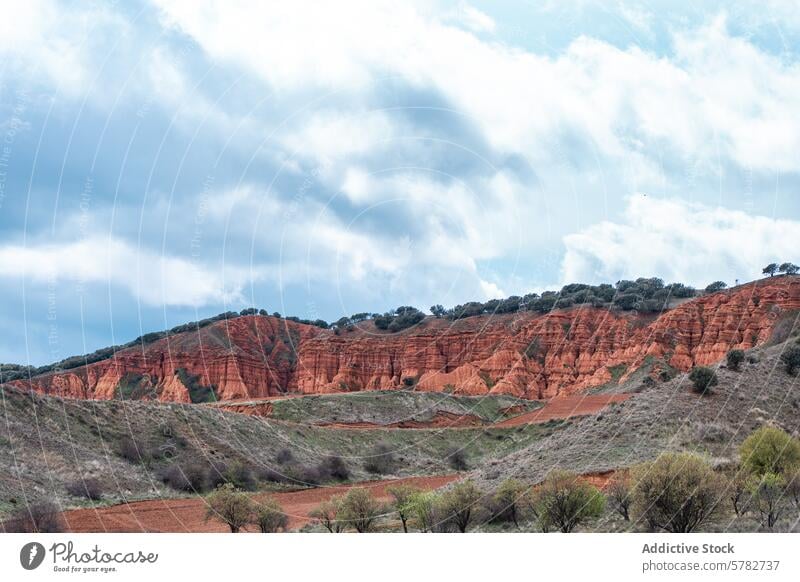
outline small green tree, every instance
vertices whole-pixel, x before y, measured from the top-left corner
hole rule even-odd
[[[726,356],[727,366],[729,370],[738,371],[742,362],[743,362],[745,358],[745,354],[743,350],[739,349],[734,349],[727,352]]]
[[[726,486],[729,499],[737,517],[741,516],[746,512],[749,505],[749,476],[741,470],[737,470],[735,474],[730,478]]]
[[[492,506],[493,519],[500,521],[508,521],[513,522],[515,526],[519,527],[519,521],[526,494],[527,488],[522,482],[516,479],[510,478],[503,481],[494,494],[492,501],[493,507]]]
[[[781,264],[778,268],[779,272],[791,275],[798,273],[800,271],[800,267],[790,262],[786,262]]]
[[[230,483],[225,483],[209,494],[206,498],[207,507],[205,519],[215,518],[219,519],[228,525],[232,533],[236,533],[248,523],[250,522],[253,511],[253,505],[248,495],[239,491]]]
[[[777,272],[779,267],[777,263],[770,263],[762,269],[762,274],[769,275],[771,278]]]
[[[430,308],[430,312],[437,318],[441,318],[446,314],[446,310],[442,305],[438,304],[435,305],[434,305]]]
[[[408,534],[408,521],[413,513],[413,505],[414,497],[421,491],[417,488],[406,484],[399,484],[401,485],[392,486],[387,489],[388,493],[393,497],[393,507],[398,514],[401,520],[404,532]]]
[[[274,498],[267,498],[258,505],[255,510],[253,516],[253,521],[259,528],[262,533],[274,533],[281,530],[286,531],[288,524],[288,517],[284,512],[279,503]]]
[[[590,519],[598,517],[602,514],[605,508],[606,499],[599,490],[575,474],[567,471],[555,470],[550,473],[542,484],[534,490],[534,505],[536,513],[542,531],[549,531],[552,526],[564,533],[572,532],[578,525]]]
[[[349,490],[342,500],[339,512],[339,518],[350,525],[360,533],[364,533],[369,532],[372,528],[376,519],[380,516],[383,511],[381,504],[374,498],[366,488],[358,487],[354,487]]]
[[[752,503],[761,516],[762,521],[768,528],[772,529],[780,517],[783,509],[782,500],[785,493],[785,488],[786,482],[783,476],[770,472],[760,475],[753,475],[751,479],[749,490],[751,497]]]
[[[800,442],[779,428],[772,426],[763,426],[747,437],[740,447],[740,454],[742,465],[749,473],[760,476],[768,473],[787,474],[793,469],[800,464]]]
[[[711,387],[717,385],[718,381],[716,373],[711,368],[699,366],[701,367],[696,367],[691,370],[689,377],[693,384],[694,391],[700,394],[711,394]]]
[[[638,519],[645,521],[652,530],[663,530],[675,533],[689,533],[707,521],[719,510],[722,491],[720,478],[705,460],[698,456],[690,453],[664,453],[657,460],[640,465],[633,470],[633,510]]]
[[[466,532],[469,526],[482,494],[474,482],[470,480],[466,480],[458,483],[446,491],[441,495],[439,508],[441,518],[454,525],[457,530],[462,533]]]
[[[334,496],[322,503],[310,512],[310,517],[325,527],[331,533],[341,533],[345,528],[345,523],[339,516],[341,510],[342,500],[342,496]]]
[[[704,290],[708,293],[713,293],[721,291],[727,288],[727,284],[722,281],[715,281],[707,286]]]
[[[439,501],[439,495],[432,491],[421,491],[414,494],[409,501],[409,506],[411,513],[414,517],[418,527],[423,532],[431,532],[437,524],[437,513],[436,508]]]
[[[797,369],[800,368],[800,345],[789,345],[784,350],[780,357],[781,361],[784,365],[786,372],[791,375],[794,375]]]
[[[610,502],[613,509],[626,521],[630,521],[630,508],[632,501],[630,478],[627,473],[617,473],[610,481],[605,491],[607,497]]]

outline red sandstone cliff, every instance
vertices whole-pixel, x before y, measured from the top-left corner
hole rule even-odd
[[[680,370],[721,360],[730,348],[749,348],[768,340],[781,317],[800,308],[800,277],[775,277],[688,301],[656,318],[593,308],[575,308],[542,315],[527,312],[511,315],[475,317],[453,322],[429,318],[414,328],[395,334],[377,331],[371,324],[337,335],[331,331],[270,317],[250,316],[218,322],[198,331],[183,333],[145,346],[121,350],[114,358],[72,370],[36,377],[29,385],[34,389],[70,397],[108,399],[127,391],[135,397],[190,402],[189,385],[213,386],[219,399],[257,398],[289,392],[316,393],[356,390],[397,389],[413,385],[419,390],[480,394],[491,391],[531,398],[547,398],[618,380],[642,365],[648,356],[661,359]]]

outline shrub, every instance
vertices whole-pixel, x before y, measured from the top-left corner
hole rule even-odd
[[[780,357],[781,361],[784,365],[786,372],[791,375],[794,375],[797,369],[800,368],[800,345],[791,345],[786,347]]]
[[[740,447],[740,455],[743,467],[751,474],[762,475],[769,473],[783,474],[787,473],[796,466],[800,465],[800,442],[779,428],[771,426],[764,426],[747,437]]]
[[[370,453],[364,464],[365,470],[371,473],[378,474],[387,474],[393,472],[395,465],[395,459],[388,444],[379,441],[374,447]]]
[[[281,483],[291,480],[287,473],[270,467],[260,467],[256,473],[258,480],[266,482]]]
[[[743,350],[739,349],[733,349],[728,352],[726,356],[728,370],[738,371],[742,362],[743,362],[745,358],[745,354]]]
[[[354,487],[349,490],[342,500],[339,510],[339,518],[360,533],[365,533],[371,530],[375,520],[379,517],[383,510],[381,504],[375,500],[367,489],[359,487]]]
[[[236,490],[230,483],[225,483],[207,496],[206,501],[207,505],[206,520],[213,517],[222,521],[229,526],[231,533],[236,533],[252,520],[253,505],[247,494]]]
[[[66,489],[69,494],[76,497],[83,497],[90,500],[100,500],[102,497],[103,490],[101,482],[95,478],[89,478],[85,479],[79,479],[69,483],[66,485]]]
[[[770,472],[768,472],[760,476],[754,475],[751,479],[749,490],[753,505],[759,513],[763,524],[772,529],[780,517],[782,512],[782,499],[785,493],[785,488],[786,482],[783,476]]]
[[[401,484],[394,486],[390,486],[387,490],[389,494],[393,497],[393,504],[394,508],[401,520],[404,532],[408,534],[408,529],[407,524],[409,519],[413,513],[413,502],[415,495],[419,494],[419,489],[410,485]]]
[[[521,481],[512,478],[508,478],[497,489],[491,501],[491,520],[499,522],[513,522],[515,526],[519,527],[519,520],[521,513],[522,502],[525,498],[527,488]]]
[[[718,380],[716,374],[712,369],[705,367],[696,367],[691,370],[689,377],[693,384],[694,391],[700,394],[711,394],[711,387],[718,385]]]
[[[606,489],[606,495],[611,504],[612,508],[626,521],[630,521],[630,508],[632,501],[630,482],[630,477],[626,474],[617,473],[612,478]]]
[[[440,518],[443,523],[451,523],[459,532],[464,533],[467,531],[478,503],[482,495],[480,491],[473,481],[467,480],[458,483],[443,493],[440,498],[439,507],[441,513]]]
[[[54,504],[50,502],[42,502],[29,505],[14,512],[8,520],[1,525],[4,532],[11,533],[59,533],[64,531],[64,525],[58,507]]]
[[[735,475],[731,477],[727,485],[728,498],[734,510],[735,515],[738,517],[744,514],[747,510],[749,503],[749,486],[747,475],[738,470]]]
[[[409,506],[410,512],[414,517],[421,532],[429,532],[433,531],[437,524],[437,513],[436,509],[440,495],[432,491],[421,491],[414,494],[409,501]]]
[[[633,509],[638,518],[645,521],[652,530],[663,530],[675,533],[689,533],[710,519],[719,510],[721,490],[720,479],[705,460],[691,453],[664,453],[657,460],[638,466],[633,473]]]
[[[573,473],[557,470],[551,472],[545,480],[533,493],[535,510],[542,531],[549,531],[551,527],[555,527],[564,533],[569,533],[581,523],[601,515],[605,507],[605,498],[599,490]]]
[[[465,451],[461,448],[453,448],[448,451],[445,456],[451,468],[457,471],[464,471],[469,468]]]
[[[323,478],[327,478],[345,481],[350,478],[350,471],[342,457],[334,454],[323,459],[319,466],[319,472]]]
[[[147,464],[150,460],[150,456],[145,446],[141,443],[136,442],[132,437],[124,437],[120,440],[119,447],[119,453],[121,457],[132,463],[142,463]]]
[[[787,494],[790,498],[797,509],[800,509],[800,467],[794,467],[786,476],[787,483],[786,490]]]
[[[274,533],[280,530],[286,531],[288,524],[288,517],[283,511],[279,503],[274,498],[267,498],[258,505],[253,513],[253,521],[259,528],[262,533]]]
[[[331,533],[339,533],[344,530],[345,524],[339,517],[342,501],[342,496],[332,496],[329,500],[322,503],[309,513],[310,517],[320,523]]]
[[[294,456],[291,450],[287,448],[282,448],[277,452],[276,457],[276,461],[280,464],[285,464],[294,461]]]
[[[256,480],[250,467],[238,461],[235,461],[223,469],[222,476],[224,482],[232,484],[235,488],[243,490],[252,491],[256,489]]]
[[[721,291],[727,288],[727,284],[722,281],[715,281],[707,286],[704,290],[708,293],[713,293]]]
[[[208,489],[207,474],[205,468],[197,464],[190,464],[182,467],[176,464],[172,464],[163,469],[160,473],[160,479],[166,484],[179,491],[202,493]]]

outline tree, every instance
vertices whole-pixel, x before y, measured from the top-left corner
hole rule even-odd
[[[253,505],[247,494],[239,491],[230,483],[225,483],[207,496],[206,501],[207,505],[206,520],[213,517],[221,520],[228,525],[232,533],[236,533],[248,523],[250,522],[253,510]]]
[[[401,520],[404,532],[408,534],[408,521],[413,513],[413,507],[414,497],[418,494],[420,490],[410,485],[400,484],[401,485],[392,486],[387,489],[388,493],[393,497],[393,505]]]
[[[629,476],[624,473],[616,473],[606,488],[606,495],[611,504],[613,509],[626,521],[630,521],[630,507],[632,502],[630,482]]]
[[[734,349],[727,352],[726,357],[728,370],[738,371],[742,362],[744,361],[745,355],[744,351],[740,349]]]
[[[440,508],[442,520],[453,524],[458,531],[462,533],[466,532],[469,526],[478,502],[482,495],[481,492],[472,480],[467,480],[458,483],[446,491],[441,495],[439,508]]]
[[[430,307],[430,312],[437,318],[441,318],[446,314],[446,310],[442,305],[438,304],[437,304]]]
[[[704,290],[708,293],[713,293],[721,291],[727,288],[727,284],[722,281],[715,281],[707,286]]]
[[[515,526],[519,527],[519,519],[526,494],[527,487],[520,481],[516,479],[510,478],[504,481],[498,488],[493,497],[493,518],[498,521],[509,521],[513,522]]]
[[[759,476],[769,473],[781,474],[788,474],[792,469],[800,464],[800,442],[779,428],[771,426],[763,426],[747,437],[740,447],[740,454],[742,465],[749,473]]]
[[[421,491],[414,494],[409,501],[409,508],[416,521],[419,528],[422,532],[431,532],[437,524],[437,514],[436,509],[439,499],[439,495],[432,491]]]
[[[274,498],[267,498],[254,510],[253,520],[262,533],[274,533],[280,530],[286,531],[288,524],[288,517],[283,511],[279,503]]]
[[[774,274],[778,271],[779,266],[775,263],[770,263],[762,269],[762,274],[769,275],[770,277],[775,275]]]
[[[689,453],[664,453],[657,460],[640,465],[633,470],[633,510],[638,519],[645,521],[652,530],[663,530],[674,533],[688,533],[705,523],[719,511],[720,506],[721,486],[720,479],[707,462],[699,456]]]
[[[784,365],[786,372],[791,375],[794,375],[797,369],[800,368],[800,345],[791,345],[786,347],[780,357],[781,361]]]
[[[787,495],[790,497],[796,509],[800,509],[800,466],[798,466],[793,468],[787,473],[786,478],[787,483],[786,488]]]
[[[718,381],[716,374],[712,369],[705,367],[696,367],[691,370],[689,377],[693,384],[694,391],[700,394],[711,394],[711,387],[717,385]]]
[[[749,496],[749,484],[748,476],[741,471],[737,471],[730,479],[727,485],[728,497],[737,517],[745,513],[748,506]]]
[[[375,500],[367,489],[360,487],[354,487],[349,490],[342,500],[339,510],[339,518],[356,529],[360,533],[365,533],[370,531],[374,522],[380,515],[383,511],[381,504]]]
[[[800,267],[794,264],[789,262],[785,262],[780,265],[778,269],[779,272],[791,275],[798,273],[800,271]]]
[[[339,518],[342,502],[342,496],[332,496],[329,500],[322,503],[310,512],[310,517],[321,524],[331,533],[341,533],[345,528],[345,522]]]
[[[785,493],[785,489],[786,482],[783,476],[770,472],[768,472],[760,476],[753,475],[749,490],[751,495],[752,503],[760,515],[764,524],[771,529],[772,529],[780,517],[782,510],[782,499]]]
[[[605,508],[606,499],[599,490],[573,473],[556,469],[550,473],[545,480],[534,492],[534,505],[542,531],[548,531],[551,527],[557,527],[562,533],[571,533],[575,527],[588,520],[602,515]]]

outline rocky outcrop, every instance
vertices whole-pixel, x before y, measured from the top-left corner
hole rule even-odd
[[[36,390],[79,398],[133,397],[195,403],[213,397],[223,400],[256,398],[288,393],[323,393],[366,390],[410,389],[468,394],[500,393],[529,398],[548,398],[622,380],[650,360],[681,370],[717,362],[732,348],[747,349],[769,340],[778,325],[800,307],[800,277],[775,277],[684,302],[657,317],[592,308],[574,308],[541,315],[528,312],[498,316],[475,317],[453,322],[430,317],[413,328],[395,334],[379,331],[367,321],[351,331],[335,332],[272,317],[246,316],[216,323],[196,331],[179,334],[145,346],[121,350],[113,358],[68,371],[39,376],[27,385]]]

